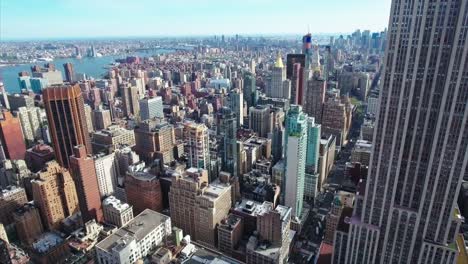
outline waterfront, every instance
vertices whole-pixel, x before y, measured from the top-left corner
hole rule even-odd
[[[128,56],[134,56],[145,57],[172,52],[174,50],[166,49],[158,49],[154,50],[148,50],[136,52],[98,57],[85,57],[80,59],[74,58],[62,58],[56,59],[51,62],[55,64],[56,68],[59,69],[64,77],[63,64],[69,62],[71,62],[74,66],[75,73],[85,73],[88,77],[101,78],[107,72],[106,68],[117,59],[125,58]],[[31,73],[31,66],[36,65],[42,65],[48,62],[37,62],[35,63],[7,66],[0,67],[0,79],[4,84],[6,90],[11,93],[21,92],[18,81],[18,72],[25,71]]]

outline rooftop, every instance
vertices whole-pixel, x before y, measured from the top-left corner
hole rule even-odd
[[[112,206],[112,207],[120,212],[130,208],[130,205],[126,203],[125,203],[113,196],[110,196],[103,200],[103,206]]]
[[[57,233],[53,232],[49,232],[45,233],[32,245],[35,251],[42,254],[42,253],[46,253],[48,252],[59,245],[64,242],[64,235],[62,234]]]
[[[272,209],[273,209],[273,204],[272,204],[268,202],[264,202],[263,204],[252,200],[242,199],[242,201],[241,202],[237,202],[235,206],[234,205],[234,210],[237,211],[245,213],[254,216],[258,216],[256,215],[262,214]]]
[[[114,249],[118,251],[123,242],[125,244],[135,239],[137,243],[144,238],[149,233],[160,225],[164,223],[169,217],[149,209],[146,209],[141,213],[111,235],[97,244],[97,247],[108,252]]]

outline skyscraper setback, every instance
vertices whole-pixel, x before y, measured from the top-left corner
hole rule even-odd
[[[364,201],[356,204],[351,222],[349,238],[347,244],[346,263],[455,263],[458,250],[455,241],[461,222],[457,215],[456,200],[463,176],[467,172],[468,154],[468,107],[467,103],[468,87],[468,47],[467,42],[468,20],[468,1],[453,0],[443,1],[420,0],[410,2],[393,0],[391,10],[386,55],[380,99],[381,105],[378,115]]]
[[[79,85],[76,84],[72,86],[55,86],[47,88],[43,92],[43,98],[51,133],[54,149],[58,162],[64,167],[69,168],[69,158],[73,153],[73,148],[78,145],[84,145],[88,154],[91,154],[91,146],[85,114],[83,97]]]

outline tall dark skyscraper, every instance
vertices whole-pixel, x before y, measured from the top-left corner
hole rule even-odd
[[[306,55],[304,54],[287,54],[286,63],[286,78],[291,80],[292,77],[294,73],[294,69],[293,68],[295,63],[300,63],[302,69],[303,68],[305,67],[305,60]]]
[[[468,13],[468,0],[435,1],[431,0],[394,0],[392,3],[380,98],[381,104],[376,126],[366,189],[363,200],[357,202],[350,223],[350,234],[347,242],[346,263],[456,263],[457,248],[455,241],[461,222],[458,212],[456,200],[463,176],[467,174],[468,152]]]
[[[80,88],[77,84],[72,86],[55,86],[47,88],[43,91],[43,99],[46,112],[55,153],[58,162],[64,167],[69,168],[69,158],[73,153],[73,147],[80,145],[84,145],[88,154],[90,154],[92,149],[88,132],[84,107],[84,100]]]
[[[227,107],[223,107],[217,114],[217,131],[220,141],[220,154],[222,161],[222,170],[230,173],[234,176],[237,176],[237,168],[238,164],[237,159],[237,140],[236,136],[237,128],[237,118],[236,113]]]
[[[74,71],[74,67],[72,63],[66,63],[64,64],[63,64],[66,80],[66,81],[71,83],[75,81],[74,77],[75,73]]]
[[[243,94],[244,92],[244,98],[247,103],[247,108],[256,105],[258,98],[258,93],[256,90],[256,80],[255,75],[249,72],[246,72],[244,76],[244,89]]]

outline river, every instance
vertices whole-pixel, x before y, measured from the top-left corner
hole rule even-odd
[[[135,56],[144,57],[173,52],[173,50],[167,49],[158,49],[154,50],[150,50],[114,55],[110,55],[92,58],[90,57],[84,57],[80,59],[74,58],[60,58],[50,62],[55,64],[56,68],[61,71],[64,78],[65,78],[64,73],[63,64],[69,62],[73,63],[75,73],[85,73],[88,77],[101,78],[107,72],[106,67],[117,59],[125,58],[128,56]],[[6,66],[0,67],[0,79],[4,84],[6,90],[10,93],[15,93],[20,92],[20,89],[18,81],[18,72],[25,71],[31,73],[31,66],[36,65],[42,65],[48,62],[37,62],[37,63]]]

